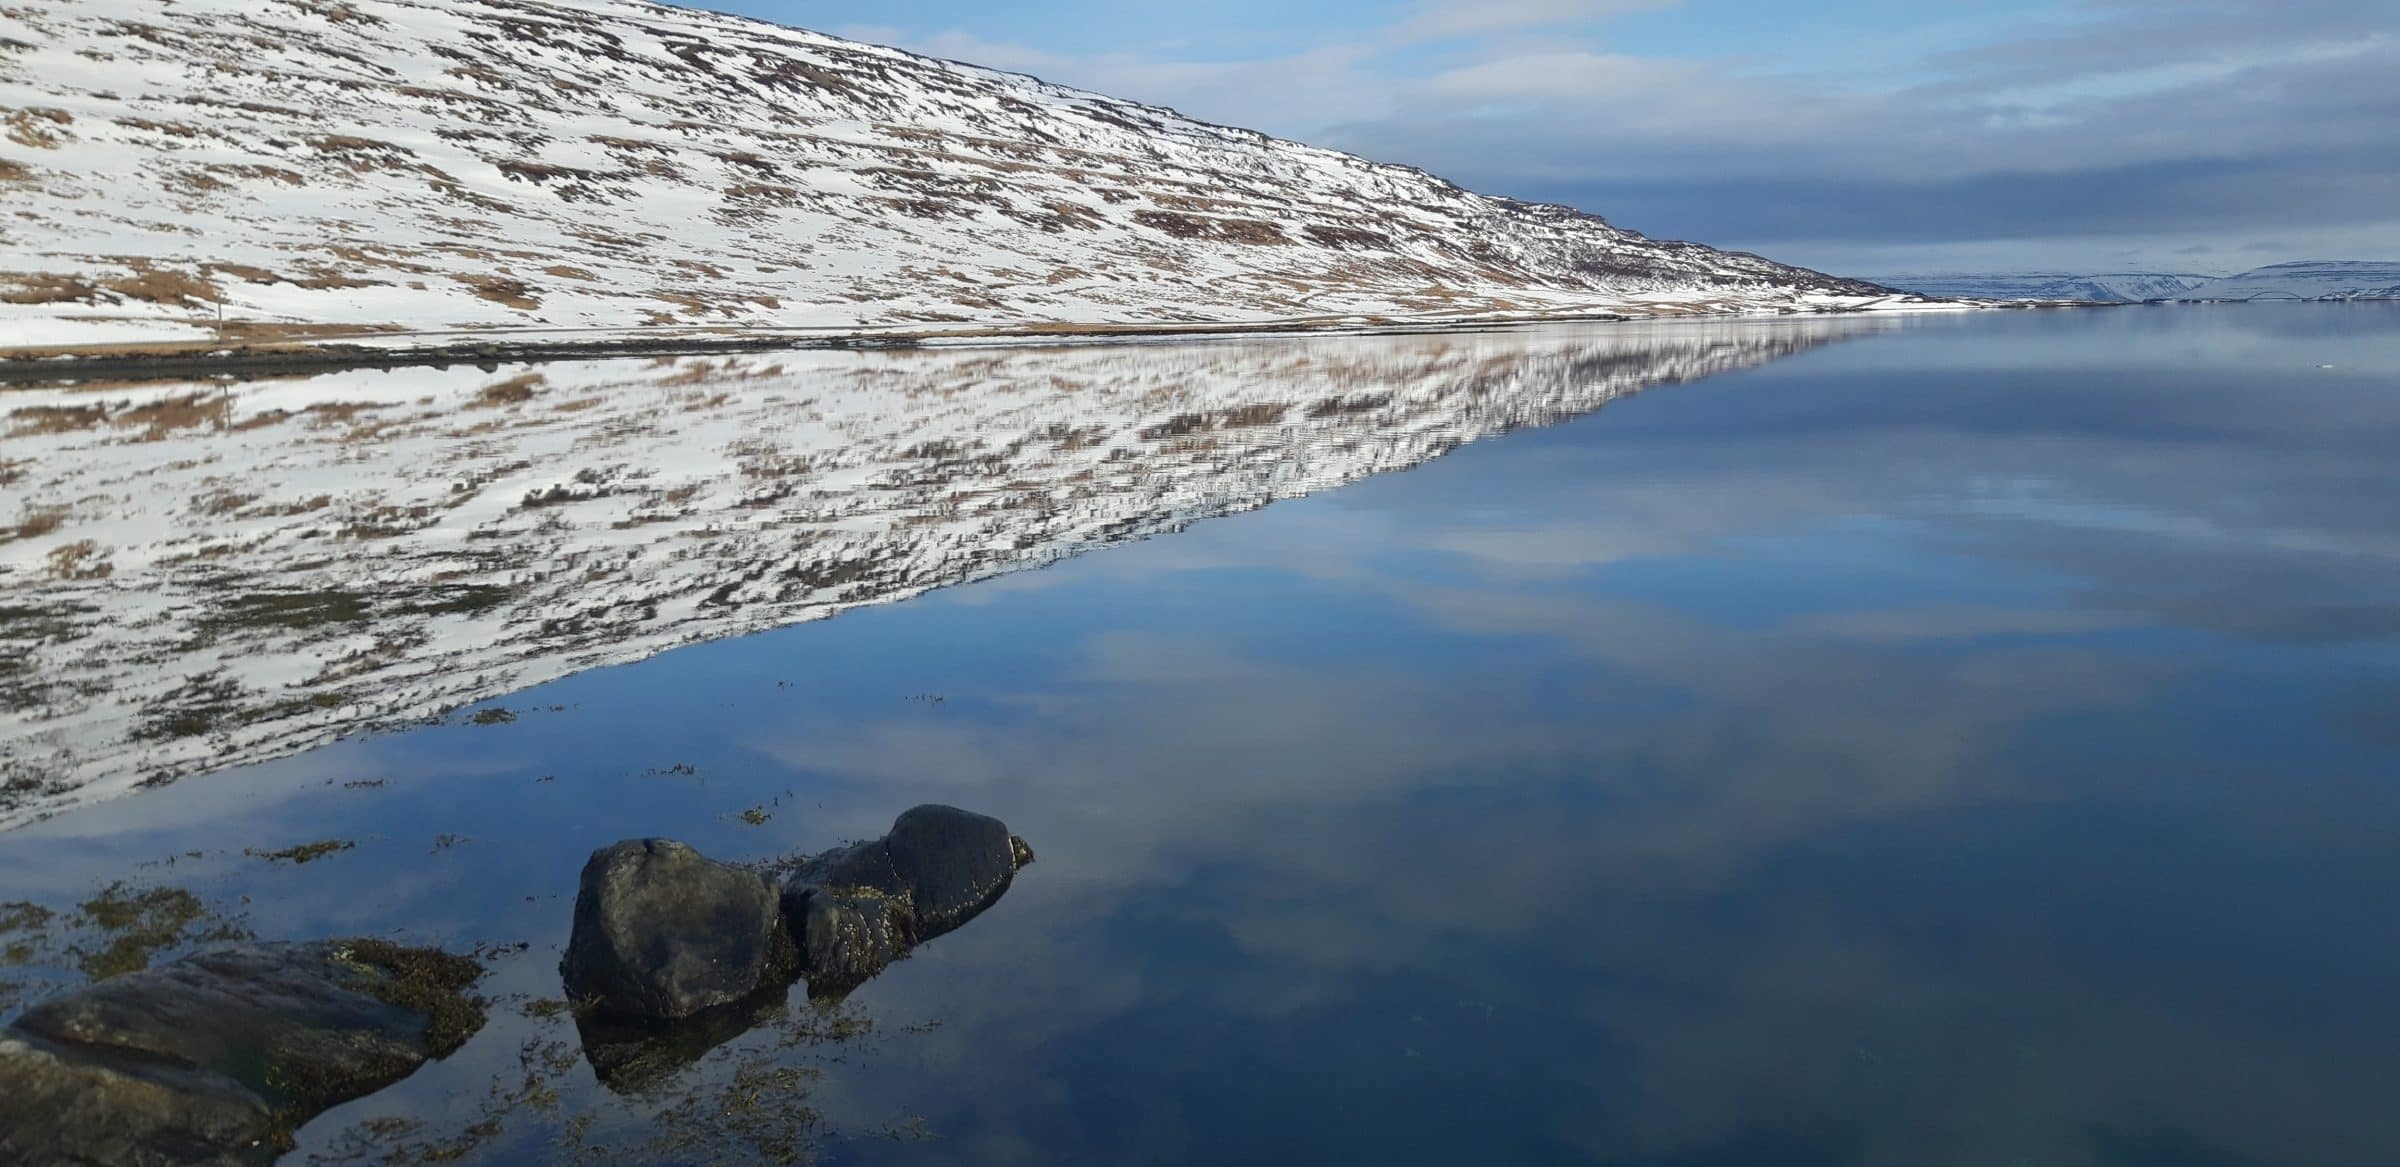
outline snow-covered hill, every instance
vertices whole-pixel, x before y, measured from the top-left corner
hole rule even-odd
[[[2400,298],[2400,262],[2346,261],[2312,261],[2275,265],[2207,282],[2176,298],[2200,300],[2248,300],[2265,298],[2315,300],[2385,299]]]
[[[1927,273],[1881,277],[1877,282],[1898,289],[1944,298],[2043,301],[2077,301],[2107,303],[2141,302],[2178,297],[2211,281],[2211,276],[2192,274],[2150,273],[2069,274],[2049,273],[1986,274],[1976,273]]]
[[[1564,327],[1519,332],[753,356],[343,373],[278,381],[10,389],[0,406],[0,827],[133,786],[294,752],[352,731],[406,723],[580,670],[1030,566],[1423,461],[1483,436],[1580,414],[1627,393],[1759,363],[1894,323],[1873,316]]]
[[[291,341],[368,329],[840,328],[918,325],[1467,317],[1838,309],[1893,303],[1887,290],[1691,244],[1653,241],[1571,209],[1479,196],[1425,174],[1001,73],[724,15],[618,0],[10,0],[0,18],[0,271],[0,347],[160,341]]]

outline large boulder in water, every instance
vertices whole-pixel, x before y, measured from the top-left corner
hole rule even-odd
[[[1009,886],[1018,868],[1032,861],[1032,851],[997,819],[947,806],[925,805],[903,812],[885,838],[854,844],[799,862],[786,871],[782,901],[787,927],[799,947],[802,970],[814,989],[853,987],[873,976],[917,944],[956,929],[996,902]]]
[[[1021,842],[1014,839],[1001,820],[947,806],[925,805],[904,812],[896,821],[886,841],[893,869],[909,888],[916,918],[916,938],[921,942],[956,929],[994,903],[1007,889],[1019,864]],[[1021,852],[1030,861],[1030,849]]]
[[[793,971],[794,959],[772,882],[759,874],[708,859],[680,841],[653,839],[621,842],[593,853],[582,873],[569,944],[560,968],[568,994],[602,1012],[635,1019],[680,1020],[706,1009],[739,1001]]]
[[[381,1089],[461,1046],[483,1023],[482,1002],[467,993],[483,970],[467,958],[373,940],[243,945],[203,952],[158,968],[111,978],[30,1008],[0,1041],[0,1163],[263,1164],[289,1144],[289,1130],[323,1110]]]

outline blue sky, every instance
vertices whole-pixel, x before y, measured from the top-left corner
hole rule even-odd
[[[1482,191],[1570,203],[1656,236],[1695,239],[1845,272],[2062,269],[2226,272],[2305,257],[2400,259],[2400,0],[1816,0],[1223,0],[1205,5],[1159,0],[890,0],[872,7],[815,0],[701,0],[708,6],[1046,78],[1434,171]]]

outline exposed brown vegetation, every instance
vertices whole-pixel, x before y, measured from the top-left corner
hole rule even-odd
[[[29,507],[15,525],[0,528],[0,543],[37,538],[54,532],[64,525],[71,512],[67,508],[54,506]]]
[[[472,408],[491,408],[524,403],[535,397],[535,391],[547,381],[543,374],[530,373],[515,377],[487,386],[479,392]]]
[[[80,406],[31,406],[13,410],[9,415],[12,438],[71,432],[96,427],[107,419],[108,412],[105,406],[96,404]]]
[[[539,308],[541,301],[534,293],[538,290],[521,281],[502,276],[452,276],[454,280],[465,285],[479,298],[515,309],[530,310]]]
[[[205,393],[166,398],[116,412],[108,416],[109,423],[120,428],[140,427],[144,429],[143,440],[158,440],[178,430],[227,424],[228,397],[218,393]]]
[[[187,272],[154,269],[138,264],[133,275],[102,281],[105,288],[128,299],[149,303],[185,305],[195,303],[215,303],[221,300],[221,290],[207,279]]]
[[[65,111],[51,108],[27,108],[10,111],[0,124],[5,126],[5,137],[13,143],[30,148],[55,149],[64,138],[63,127],[72,124],[74,118]]]
[[[1133,214],[1136,222],[1181,239],[1217,241],[1254,245],[1290,244],[1291,240],[1275,225],[1261,220],[1212,217],[1157,210],[1144,210]]]
[[[0,292],[0,303],[27,305],[62,303],[91,303],[96,301],[100,291],[93,285],[75,277],[42,273],[0,273],[0,283],[7,285]]]
[[[54,549],[47,557],[50,573],[56,578],[75,581],[93,581],[107,578],[112,575],[114,569],[99,544],[90,540],[82,540]]]
[[[270,285],[285,282],[283,278],[270,271],[252,266],[233,263],[216,263],[208,266],[205,270],[211,273],[222,273],[255,284]]]

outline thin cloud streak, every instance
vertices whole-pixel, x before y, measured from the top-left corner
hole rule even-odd
[[[2367,259],[2400,235],[2400,39],[2359,0],[2301,0],[2272,8],[2227,0],[2087,0],[2067,23],[2032,24],[1997,43],[1924,55],[1917,83],[1873,89],[1815,63],[1634,55],[1611,47],[1611,21],[1679,6],[1676,0],[1509,0],[1500,4],[1428,3],[1336,42],[1267,57],[1197,61],[1147,53],[1065,54],[951,30],[917,37],[889,27],[845,31],[939,55],[1005,68],[1434,171],[1481,190],[1577,205],[1641,231],[1775,253],[1799,247],[1823,257],[1912,243],[1929,254],[2011,239],[2042,240],[2046,259],[2081,255],[2095,266],[2218,254],[2233,268],[2312,255],[2274,253],[2276,242],[2302,238]]]

